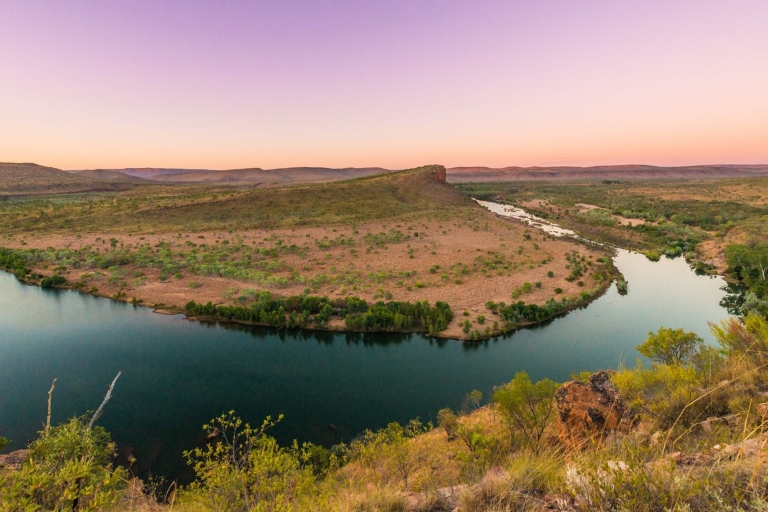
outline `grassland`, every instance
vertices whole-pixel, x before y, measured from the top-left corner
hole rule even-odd
[[[442,336],[470,339],[486,338],[510,328],[561,312],[600,294],[616,272],[600,250],[552,238],[491,214],[445,181],[442,166],[428,167],[338,182],[267,189],[143,184],[121,192],[61,195],[0,201],[0,214],[5,220],[0,233],[0,245],[17,252],[29,268],[29,278],[39,280],[57,275],[66,280],[64,285],[86,292],[178,312],[188,301],[224,306],[251,307],[264,290],[277,297],[316,295],[339,301],[352,296],[372,303],[383,301],[449,303],[455,317]],[[343,318],[336,315],[318,328],[349,329]],[[541,306],[546,309],[521,308],[519,302]]]
[[[72,174],[53,168],[26,163],[0,163],[0,202],[13,197],[36,196],[54,194],[65,194],[89,192],[117,191],[126,189],[132,186],[130,179],[122,180],[101,181],[90,177]]]
[[[537,214],[573,228],[591,238],[621,246],[671,255],[686,254],[693,259],[702,260],[723,272],[729,267],[723,250],[732,243],[761,243],[768,240],[768,177],[735,179],[574,182],[547,183],[543,182],[499,183],[459,185],[460,189],[470,195],[519,205]]]

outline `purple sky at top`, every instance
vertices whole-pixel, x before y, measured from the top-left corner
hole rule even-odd
[[[678,165],[702,163],[768,163],[768,3],[764,0],[597,0],[461,1],[454,0],[326,1],[94,0],[0,0],[0,161],[30,161],[62,168],[131,167],[146,166],[216,168],[297,166],[301,165],[406,167],[429,163],[496,166],[631,163]]]

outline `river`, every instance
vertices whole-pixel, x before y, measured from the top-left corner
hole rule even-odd
[[[639,356],[634,347],[659,326],[690,329],[713,343],[707,324],[727,318],[728,312],[718,304],[725,295],[723,278],[696,275],[681,258],[651,262],[639,254],[618,250],[614,261],[629,283],[629,294],[620,296],[614,285],[595,302],[548,323],[480,343],[430,339],[420,335],[324,333],[190,322],[181,315],[165,316],[144,308],[65,290],[47,290],[19,283],[13,275],[0,272],[0,435],[13,440],[9,449],[20,448],[45,424],[47,391],[53,378],[58,378],[53,396],[53,423],[96,408],[118,370],[123,373],[99,423],[110,431],[121,447],[131,446],[143,474],[189,477],[180,453],[200,443],[203,423],[230,408],[252,423],[259,423],[264,416],[284,414],[286,418],[271,432],[284,443],[295,439],[328,445],[348,441],[363,430],[417,417],[425,422],[433,419],[440,407],[459,407],[465,393],[478,388],[488,397],[494,386],[509,381],[517,371],[526,370],[534,380],[546,377],[561,382],[574,372],[634,365]]]

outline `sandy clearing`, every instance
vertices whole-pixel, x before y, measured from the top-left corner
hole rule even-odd
[[[333,275],[343,271],[360,273],[359,285],[345,286],[327,283],[312,292],[334,298],[354,295],[369,301],[381,299],[382,292],[391,294],[391,300],[414,301],[419,300],[444,301],[450,304],[456,316],[444,335],[459,338],[466,337],[458,324],[469,318],[480,332],[500,319],[484,307],[487,301],[513,303],[512,291],[526,283],[541,283],[541,287],[514,299],[540,304],[553,297],[572,296],[595,286],[596,282],[587,276],[583,277],[584,286],[564,280],[569,274],[565,255],[576,249],[591,262],[604,253],[568,240],[547,238],[540,232],[491,214],[480,213],[477,220],[382,222],[360,225],[355,228],[346,226],[228,232],[210,232],[179,234],[83,235],[7,236],[0,240],[1,246],[45,249],[49,247],[78,249],[89,245],[103,253],[111,250],[109,238],[116,238],[118,247],[148,243],[153,247],[162,242],[172,244],[174,250],[187,251],[186,241],[212,245],[228,240],[234,243],[238,238],[246,245],[257,247],[273,247],[277,238],[287,245],[307,246],[306,255],[280,254],[279,260],[309,279],[322,274]],[[123,287],[118,280],[109,283],[107,271],[87,279],[86,290],[96,287],[98,295],[113,296],[121,291],[125,300],[135,299],[143,304],[181,307],[190,300],[223,304],[232,303],[239,292],[246,288],[264,289],[251,283],[222,277],[205,277],[184,271],[181,278],[172,277],[161,282],[159,269],[150,267],[134,268],[124,267]],[[502,256],[515,265],[516,269],[483,271],[480,265],[456,281],[455,265],[461,263],[472,269],[478,257],[488,258]],[[405,241],[374,246],[364,243],[365,234],[386,233],[394,229],[411,236]],[[301,294],[308,285],[290,282],[287,286],[269,290],[276,295]],[[341,236],[355,239],[355,245],[320,248],[316,242],[330,240]],[[388,278],[378,284],[368,274],[389,271],[393,273],[414,272],[413,276]],[[70,269],[63,273],[71,283],[99,269]],[[475,324],[478,314],[487,317],[483,325]],[[51,274],[51,268],[39,268],[40,273]],[[274,274],[289,277],[291,272],[283,271]],[[450,277],[446,279],[441,276],[447,269]],[[549,270],[555,274],[554,278],[546,277]],[[562,288],[562,294],[555,294],[555,288]],[[195,288],[189,286],[194,281],[200,286]]]

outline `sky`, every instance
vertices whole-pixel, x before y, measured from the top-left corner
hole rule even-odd
[[[435,162],[449,166],[494,166],[638,164],[667,165],[768,163],[768,3],[764,0],[386,0],[250,0],[0,0],[0,162],[33,162],[65,169],[141,167],[231,168],[309,166],[406,168]]]

